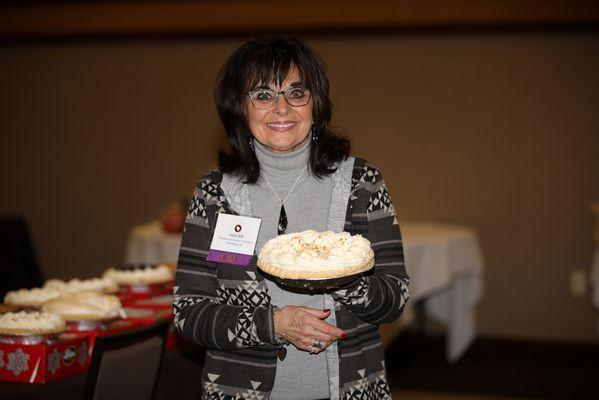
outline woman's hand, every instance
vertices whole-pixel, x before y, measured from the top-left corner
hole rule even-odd
[[[315,354],[321,352],[333,342],[339,339],[345,339],[345,333],[340,329],[335,326],[323,321],[330,314],[330,310],[323,310],[299,306],[286,306],[275,311],[273,315],[276,334],[281,336],[301,350],[308,351]]]

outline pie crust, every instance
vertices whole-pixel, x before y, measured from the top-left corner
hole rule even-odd
[[[270,275],[272,275],[282,279],[292,279],[315,280],[335,279],[368,271],[374,266],[374,258],[369,261],[360,265],[350,266],[346,266],[342,268],[318,271],[307,271],[299,269],[295,271],[283,268],[275,265],[262,263],[258,260],[257,265],[260,269]]]

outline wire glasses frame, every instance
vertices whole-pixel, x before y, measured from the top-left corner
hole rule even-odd
[[[260,88],[249,91],[248,95],[253,106],[257,109],[270,109],[278,102],[279,95],[283,95],[286,102],[293,107],[301,107],[306,105],[310,102],[311,95],[310,91],[302,86],[294,87],[281,91],[277,91],[265,88]]]

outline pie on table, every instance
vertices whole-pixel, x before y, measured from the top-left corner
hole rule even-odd
[[[114,280],[107,278],[98,278],[82,279],[74,278],[67,282],[56,279],[51,279],[45,282],[44,287],[46,289],[54,289],[64,293],[94,292],[103,293],[114,293],[118,292],[119,288],[118,284]]]
[[[28,308],[38,308],[47,301],[59,298],[61,294],[60,290],[44,288],[34,288],[30,289],[21,289],[13,291],[10,291],[5,295],[4,302],[17,307]]]
[[[10,312],[0,315],[0,335],[30,335],[57,334],[66,331],[66,324],[64,319],[60,315],[37,312],[25,312]]]
[[[124,269],[110,268],[104,272],[103,277],[111,279],[121,285],[149,285],[166,283],[173,280],[174,274],[171,268],[165,264],[161,264],[156,266],[150,266],[132,269]]]
[[[82,293],[68,294],[64,294],[59,298],[45,303],[41,308],[43,312],[58,314],[66,320],[94,320],[99,321],[117,318],[123,315],[122,306],[120,300],[116,296],[87,292]]]
[[[351,235],[347,232],[335,233],[331,231],[323,232],[317,232],[312,229],[298,233],[294,233],[278,236],[268,241],[262,248],[258,256],[257,266],[266,273],[282,279],[320,280],[333,279],[356,274],[369,270],[374,264],[374,253],[371,248],[368,240],[359,235]]]

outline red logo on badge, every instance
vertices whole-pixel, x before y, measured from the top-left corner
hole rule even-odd
[[[237,224],[234,228],[235,232],[237,232],[237,233],[241,231],[242,230],[242,226],[238,224],[238,226]]]

